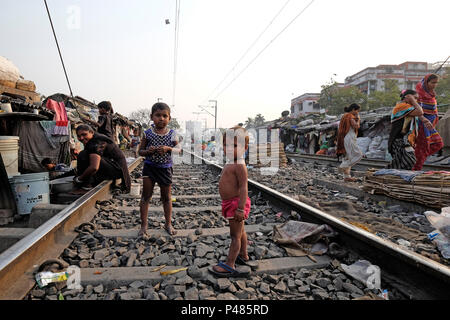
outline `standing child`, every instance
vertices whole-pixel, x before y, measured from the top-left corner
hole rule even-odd
[[[138,150],[140,142],[140,138],[139,129],[135,128],[133,134],[132,138],[131,139],[131,149],[133,152],[136,159],[138,156]]]
[[[247,272],[239,271],[235,269],[235,263],[242,264],[246,264],[249,259],[247,249],[247,235],[244,228],[244,220],[247,219],[250,211],[250,200],[248,196],[248,176],[244,156],[249,144],[249,136],[246,130],[239,126],[235,126],[227,131],[223,136],[223,146],[226,160],[219,183],[219,192],[222,199],[222,215],[229,220],[231,242],[228,256],[225,263],[221,262],[209,270],[218,277],[241,276],[245,276]]]
[[[179,148],[174,148],[178,143],[175,131],[166,127],[170,120],[170,109],[168,105],[162,102],[158,102],[152,106],[151,115],[151,119],[154,123],[150,129],[146,130],[139,148],[139,155],[145,157],[143,172],[143,193],[141,198],[140,207],[141,228],[138,235],[145,236],[148,226],[148,210],[152,195],[155,183],[159,184],[161,192],[161,200],[163,204],[165,219],[165,230],[171,235],[176,234],[176,230],[172,227],[171,221],[172,211],[171,190],[173,169],[172,166],[172,152],[179,152]]]

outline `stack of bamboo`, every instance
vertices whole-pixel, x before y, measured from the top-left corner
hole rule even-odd
[[[258,144],[256,148],[250,148],[250,159],[254,159],[256,156],[257,163],[254,167],[274,166],[274,159],[277,159],[279,167],[287,167],[287,159],[286,155],[284,151],[284,144],[280,142],[276,142],[278,143]],[[274,151],[272,154],[272,150]],[[254,154],[256,151],[256,155]]]
[[[434,171],[423,173],[417,176],[409,182],[398,176],[392,175],[374,175],[377,169],[369,169],[366,175],[363,190],[373,194],[384,194],[393,198],[406,201],[419,203],[431,207],[439,208],[447,206],[450,206],[450,172],[446,171]]]

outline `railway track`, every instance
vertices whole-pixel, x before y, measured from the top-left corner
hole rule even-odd
[[[286,156],[297,160],[308,161],[315,161],[326,164],[339,165],[340,163],[337,158],[333,157],[326,156],[320,155],[310,155],[286,152]],[[389,162],[385,160],[375,159],[363,159],[357,163],[354,167],[355,168],[364,170],[368,168],[384,168]],[[450,165],[438,165],[426,164],[423,166],[423,170],[436,171],[450,171]]]
[[[104,182],[72,204],[0,255],[0,299],[55,299],[61,296],[65,299],[153,299],[157,300],[236,299],[266,300],[305,299],[353,299],[378,290],[369,289],[343,272],[340,263],[349,263],[358,259],[367,259],[381,268],[382,286],[389,288],[393,298],[420,299],[445,299],[449,297],[450,275],[449,268],[374,235],[254,181],[248,180],[253,209],[246,226],[250,241],[249,252],[251,259],[258,261],[258,267],[249,279],[217,279],[207,272],[208,266],[226,258],[230,241],[226,220],[221,219],[217,185],[221,167],[207,161],[200,165],[177,165],[174,170],[173,201],[173,224],[179,233],[173,238],[162,230],[163,214],[160,204],[153,202],[149,214],[150,239],[137,238],[139,222],[138,196],[109,194],[109,182]],[[344,258],[331,255],[308,257],[289,257],[284,250],[272,241],[271,233],[274,225],[300,217],[302,221],[330,225],[338,234],[336,241],[347,254]],[[81,289],[70,290],[51,285],[42,289],[36,285],[34,276],[41,264],[58,257],[65,265],[74,265],[80,268]],[[132,177],[138,178],[141,158],[130,166],[130,171],[137,168]],[[176,270],[186,268],[171,275],[162,275],[161,272]],[[74,231],[85,222],[90,222],[87,228]]]

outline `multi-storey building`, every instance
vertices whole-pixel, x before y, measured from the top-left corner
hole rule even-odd
[[[407,89],[414,89],[417,82],[421,80],[426,74],[433,72],[433,69],[429,68],[429,64],[426,62],[408,62],[410,61],[397,65],[380,65],[376,67],[369,67],[362,70],[355,74],[350,76],[345,79],[345,86],[356,86],[363,92],[369,94],[374,91],[380,91],[384,90],[384,81],[387,79],[397,80],[397,84],[400,90]]]
[[[295,117],[301,115],[305,115],[311,113],[320,113],[320,107],[318,101],[320,97],[320,93],[305,93],[291,100],[291,115]]]

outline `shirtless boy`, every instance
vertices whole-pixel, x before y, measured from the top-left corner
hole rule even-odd
[[[241,264],[245,264],[249,258],[247,250],[247,235],[244,229],[244,220],[247,219],[250,211],[250,200],[248,196],[248,175],[244,157],[245,153],[248,148],[249,138],[247,131],[239,125],[228,130],[223,136],[223,147],[226,157],[226,164],[224,165],[219,184],[219,192],[222,199],[222,215],[229,220],[231,242],[228,256],[225,262],[220,262],[209,270],[214,274],[220,277],[239,276],[244,274],[235,269],[235,263]]]

